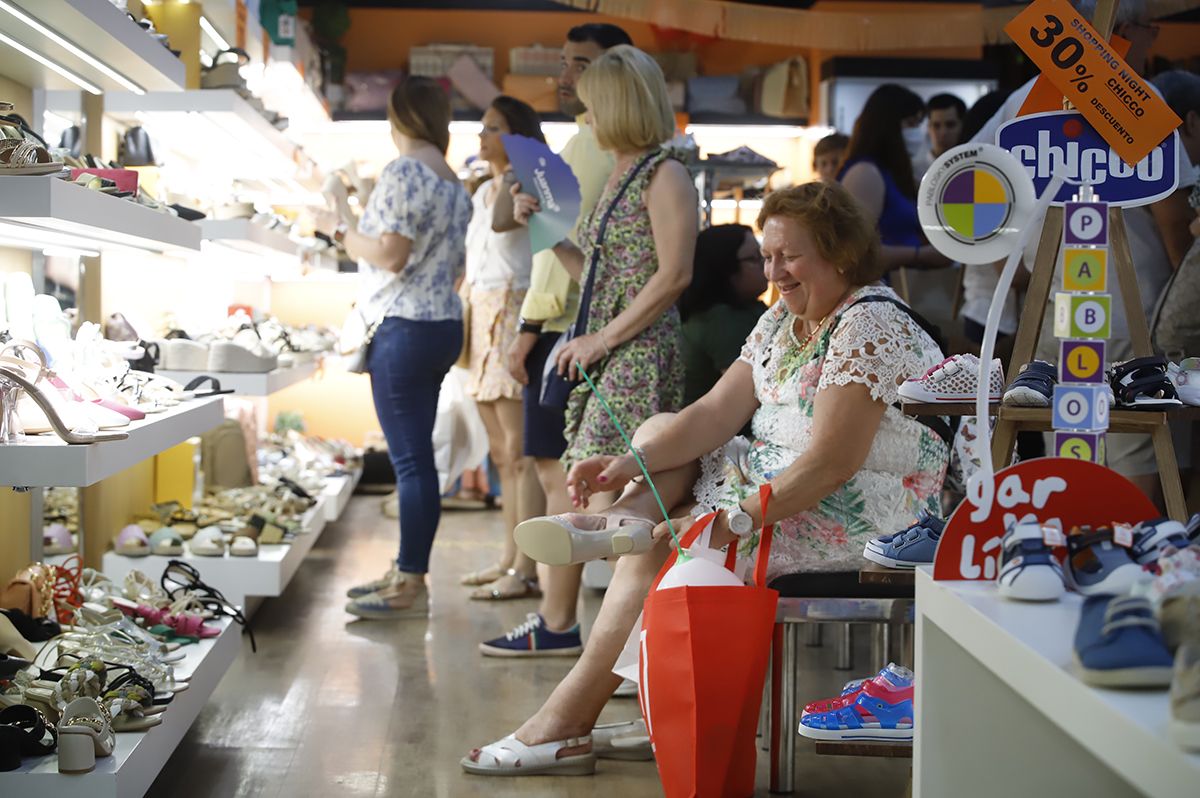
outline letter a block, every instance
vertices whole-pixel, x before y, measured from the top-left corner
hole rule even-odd
[[[1063,255],[1063,290],[1068,291],[1102,292],[1107,290],[1107,249],[1078,249],[1066,248]]]
[[[1106,381],[1104,369],[1106,350],[1106,342],[1099,340],[1064,340],[1060,342],[1059,381],[1065,383],[1102,383]]]
[[[1102,431],[1108,429],[1109,411],[1107,396],[1108,386],[1101,384],[1082,384],[1078,385],[1059,385],[1054,388],[1053,401],[1052,425],[1057,430]]]
[[[1059,338],[1106,339],[1110,337],[1111,327],[1111,304],[1112,298],[1110,294],[1077,294],[1060,292],[1055,294],[1055,314],[1054,335]]]
[[[1102,432],[1060,432],[1055,432],[1054,450],[1055,456],[1093,462],[1104,466],[1106,459],[1106,445],[1105,441],[1106,433]]]

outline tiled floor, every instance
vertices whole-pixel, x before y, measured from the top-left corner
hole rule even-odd
[[[380,516],[378,498],[355,497],[340,522],[328,526],[283,596],[264,603],[253,619],[259,651],[252,655],[248,644],[148,794],[173,798],[197,796],[400,796],[450,798],[462,796],[617,796],[628,798],[662,795],[653,763],[601,761],[595,777],[492,779],[465,776],[457,763],[466,750],[504,736],[535,708],[570,666],[570,660],[519,661],[481,658],[475,644],[522,621],[536,606],[532,600],[490,604],[469,601],[457,576],[492,562],[499,548],[499,512],[444,514],[433,562],[434,606],[430,622],[352,622],[343,610],[345,587],[385,570],[396,548],[396,523]],[[809,740],[798,741],[797,795],[898,798],[907,792],[908,761],[817,757]],[[802,701],[833,694],[850,674],[832,671],[832,646],[804,649],[798,690]],[[615,699],[601,720],[636,717],[636,701]],[[584,618],[594,618],[600,595],[591,593],[584,598]],[[856,651],[859,670],[873,670],[863,644]],[[762,756],[758,795],[767,795]]]

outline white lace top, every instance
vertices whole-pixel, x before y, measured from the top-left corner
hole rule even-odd
[[[937,364],[944,357],[932,339],[905,311],[888,302],[855,302],[873,296],[899,299],[889,287],[873,285],[852,291],[824,333],[802,347],[794,333],[795,318],[781,300],[765,313],[747,340],[740,358],[751,366],[759,407],[752,420],[753,442],[737,439],[702,460],[702,475],[695,488],[696,500],[705,508],[729,507],[756,492],[758,484],[773,479],[807,451],[813,433],[813,400],[826,387],[860,383],[869,387],[873,398],[888,405],[865,463],[856,475],[810,510],[785,520],[777,527],[768,576],[815,570],[826,571],[859,570],[864,543],[871,537],[899,530],[911,522],[920,508],[936,511],[947,462],[947,446],[933,431],[894,408],[899,384]],[[757,546],[757,534],[744,543],[741,555],[749,556]]]

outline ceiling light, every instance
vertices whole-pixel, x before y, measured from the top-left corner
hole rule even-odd
[[[230,50],[231,46],[228,41],[224,38],[204,15],[199,16],[199,24],[202,30],[216,45],[220,51]]]
[[[4,1],[0,0],[0,10],[5,11],[17,19],[105,74],[127,89],[137,94],[144,94],[145,90],[140,86],[114,70],[109,66],[80,48],[26,13]],[[97,89],[83,87],[90,92],[96,94],[102,93]],[[42,62],[54,68],[49,62]],[[80,80],[73,80],[81,85]],[[71,77],[61,72],[66,77]]]
[[[42,55],[0,32],[0,43],[6,44],[45,66],[90,93],[96,95],[102,94],[102,90],[98,87]]]

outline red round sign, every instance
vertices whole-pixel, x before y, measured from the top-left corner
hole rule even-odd
[[[1002,535],[1010,523],[1035,519],[1043,525],[1058,526],[1065,533],[1075,526],[1085,525],[1096,526],[1124,522],[1132,524],[1158,516],[1159,512],[1152,502],[1131,482],[1116,472],[1090,462],[1064,458],[1038,458],[1002,469],[995,474],[992,490],[984,492],[982,508],[965,499],[951,516],[940,539],[935,558],[933,575],[936,580],[992,580],[996,578]]]

